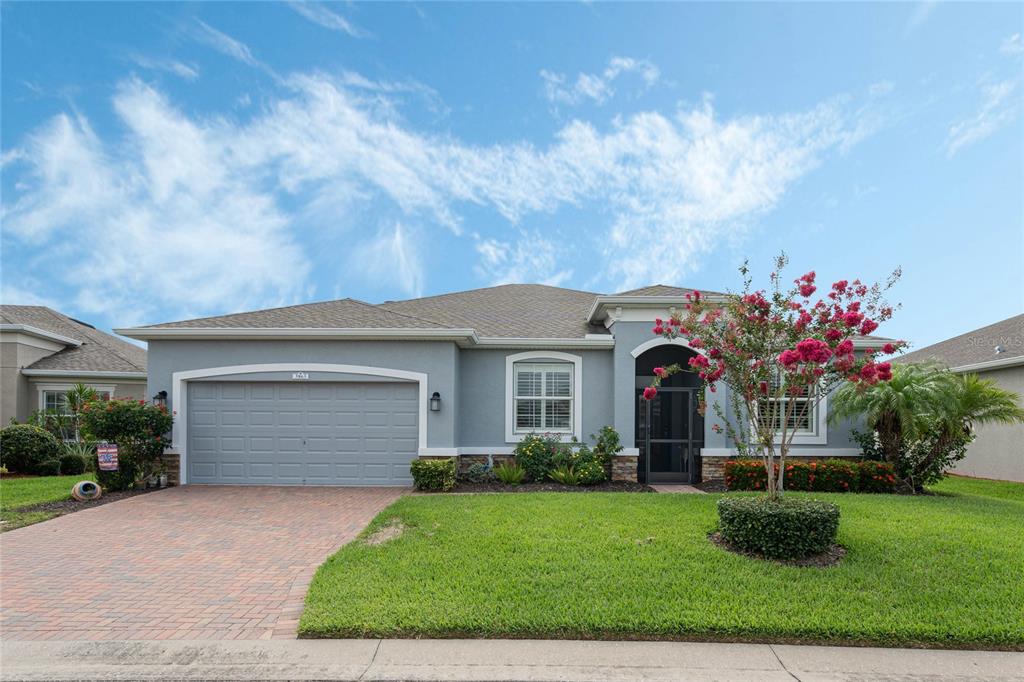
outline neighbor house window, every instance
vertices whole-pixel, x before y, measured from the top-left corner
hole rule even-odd
[[[61,391],[48,390],[43,392],[43,410],[50,412],[55,412],[61,415],[66,415],[70,414],[66,402],[66,391]]]
[[[533,363],[519,362],[514,364],[514,420],[516,433],[543,432],[573,433],[574,365],[570,363]]]
[[[40,392],[40,410],[55,412],[60,415],[69,416],[70,412],[67,405],[66,397],[68,389],[60,388],[62,389],[45,389]],[[109,387],[92,387],[97,392],[98,396],[101,400],[109,400],[112,394],[112,389]]]

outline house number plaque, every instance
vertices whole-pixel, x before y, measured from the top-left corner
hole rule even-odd
[[[292,380],[309,380],[309,372],[299,372],[292,372]]]

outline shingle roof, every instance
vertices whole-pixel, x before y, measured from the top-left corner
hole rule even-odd
[[[643,296],[666,297],[682,297],[689,293],[693,293],[696,289],[670,286],[658,284],[616,293],[615,296]],[[703,290],[698,290],[703,294],[720,294],[717,292]]]
[[[1024,313],[909,353],[899,358],[898,362],[919,362],[927,360],[937,360],[951,367],[958,367],[985,362],[1015,358],[1024,356]],[[1001,348],[1003,352],[996,353],[997,346]]]
[[[338,300],[296,305],[285,307],[157,324],[145,328],[353,328],[383,329],[442,328],[441,324],[347,298]]]
[[[603,326],[589,325],[586,320],[591,306],[598,294],[594,293],[536,284],[510,284],[493,287],[400,301],[389,301],[376,306],[387,310],[429,319],[447,327],[472,328],[482,337],[521,338],[581,338],[588,334],[608,334]]]
[[[0,305],[0,322],[30,326],[81,341],[81,346],[67,348],[41,359],[26,368],[32,369],[75,371],[146,372],[146,351],[117,337],[98,330],[86,324],[43,306]]]

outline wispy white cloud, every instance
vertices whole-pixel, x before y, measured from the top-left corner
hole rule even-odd
[[[936,0],[925,0],[916,4],[904,28],[904,37],[908,37],[924,24],[928,19],[936,8],[937,4]]]
[[[951,158],[962,149],[989,136],[1003,126],[1015,119],[1019,110],[1020,100],[1015,95],[1018,85],[1017,80],[1011,79],[993,83],[980,83],[981,102],[976,113],[953,124],[949,129],[945,143],[946,155]]]
[[[173,74],[187,80],[196,80],[199,76],[199,67],[194,64],[188,64],[184,62],[172,59],[166,59],[152,58],[140,54],[134,53],[128,56],[132,62],[142,68],[155,71],[161,71]]]
[[[352,37],[359,38],[369,37],[369,33],[355,25],[343,16],[332,11],[326,6],[320,3],[306,0],[289,2],[289,6],[295,11],[308,20],[325,28],[346,34]]]
[[[195,39],[220,52],[236,60],[251,66],[260,66],[260,62],[255,58],[250,49],[246,44],[216,29],[197,18],[192,34]]]
[[[525,234],[515,243],[493,239],[479,240],[475,247],[481,259],[476,268],[477,276],[493,285],[516,283],[538,283],[553,286],[561,285],[571,278],[574,270],[563,267],[568,259],[570,249],[538,234]]]
[[[355,249],[351,262],[355,270],[380,282],[394,283],[405,294],[411,297],[420,297],[423,292],[423,268],[419,254],[421,245],[411,236],[409,230],[400,223],[396,223],[393,227],[383,229],[372,239],[361,244]]]
[[[615,95],[613,84],[622,74],[635,74],[639,76],[645,89],[652,87],[660,79],[660,69],[649,60],[624,57],[613,57],[603,71],[597,74],[580,72],[572,82],[563,74],[542,70],[540,74],[543,81],[545,97],[552,103],[573,106],[588,100],[600,105]]]
[[[860,121],[866,112],[842,97],[787,115],[719,117],[709,96],[696,106],[618,118],[605,128],[577,119],[563,126],[547,145],[513,142],[485,145],[467,144],[454,136],[419,132],[402,118],[386,86],[351,75],[306,73],[280,81],[281,91],[248,120],[217,118],[206,120],[185,114],[153,87],[132,78],[120,87],[112,106],[129,133],[124,139],[99,139],[85,119],[59,115],[9,153],[19,189],[3,199],[4,238],[70,246],[79,252],[78,265],[57,269],[71,283],[101,268],[118,287],[81,287],[78,302],[83,311],[100,310],[120,317],[128,311],[141,322],[158,310],[180,316],[279,304],[306,296],[313,261],[300,245],[321,222],[309,218],[338,206],[370,207],[390,225],[356,248],[364,274],[416,296],[426,287],[423,260],[439,228],[472,240],[479,259],[478,276],[487,281],[568,282],[580,257],[606,258],[605,283],[622,289],[648,281],[652,249],[659,252],[659,277],[676,281],[695,270],[720,241],[740,238],[800,180],[833,152],[840,153],[871,132]],[[604,222],[570,234],[541,234],[519,226],[526,218],[594,206]],[[469,206],[501,216],[488,232],[463,232],[463,213]]]
[[[1014,56],[1024,54],[1024,44],[1022,42],[1020,33],[1016,33],[1011,36],[1007,37],[1002,43],[1000,47],[1000,52],[1005,55],[1010,56]]]

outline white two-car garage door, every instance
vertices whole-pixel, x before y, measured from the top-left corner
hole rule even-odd
[[[188,389],[187,466],[189,483],[269,485],[403,485],[411,483],[409,464],[416,457],[418,441],[418,384],[405,382],[323,383],[223,382],[191,382]]]

